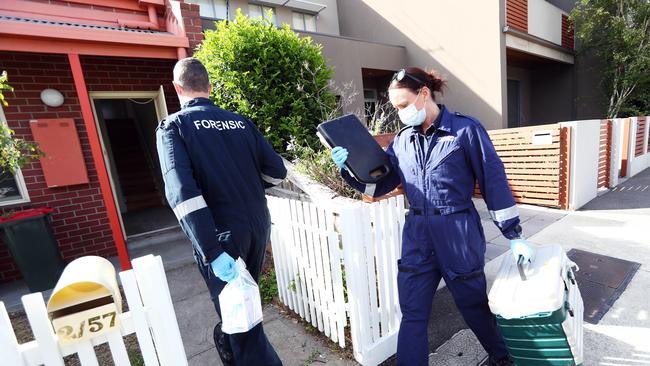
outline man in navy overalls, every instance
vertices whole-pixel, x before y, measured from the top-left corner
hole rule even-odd
[[[195,58],[186,58],[178,62],[174,69],[174,85],[182,106],[180,111],[162,120],[156,132],[158,153],[164,180],[167,200],[178,219],[181,227],[192,243],[197,263],[209,289],[216,311],[221,316],[218,295],[227,283],[236,278],[235,259],[241,256],[253,278],[257,281],[262,268],[266,246],[270,233],[270,218],[266,202],[264,188],[279,184],[287,175],[281,156],[276,153],[251,121],[239,115],[216,107],[208,98],[211,89],[206,68]],[[250,366],[265,365],[273,366],[282,364],[265,335],[261,322],[248,332],[230,335],[223,334],[218,323],[214,330],[215,342],[224,365]]]
[[[389,87],[389,98],[406,127],[400,131],[387,149],[392,165],[392,173],[376,184],[362,184],[351,176],[344,164],[347,157],[347,149],[338,146],[332,150],[332,158],[341,168],[342,177],[354,188],[373,197],[385,195],[402,183],[410,206],[404,227],[401,258],[398,263],[398,289],[402,318],[398,339],[397,364],[407,366],[428,365],[427,324],[431,313],[432,299],[440,280],[444,280],[466,322],[490,356],[489,365],[512,365],[511,361],[494,317],[488,306],[484,268],[486,243],[479,215],[471,201],[477,181],[492,218],[504,235],[510,239],[513,253],[529,261],[532,254],[531,248],[520,236],[518,211],[507,181],[503,165],[482,125],[474,118],[448,111],[444,106],[435,104],[434,92],[440,92],[445,83],[434,73],[429,73],[417,68],[408,68],[396,73]]]

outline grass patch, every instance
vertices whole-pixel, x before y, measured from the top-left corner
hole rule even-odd
[[[262,304],[265,305],[272,303],[278,295],[278,290],[275,271],[273,267],[270,267],[261,275],[259,283],[259,287]]]
[[[145,366],[144,360],[139,350],[130,350],[128,354],[131,365],[132,366]]]

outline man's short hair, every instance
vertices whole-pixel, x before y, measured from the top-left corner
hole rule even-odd
[[[179,60],[176,64],[173,71],[174,81],[181,86],[184,90],[192,92],[209,92],[209,80],[207,71],[203,64],[198,59],[191,57],[190,57]]]

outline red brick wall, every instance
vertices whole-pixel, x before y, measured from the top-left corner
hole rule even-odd
[[[62,55],[35,54],[8,52],[0,52],[0,70],[7,70],[10,83],[16,92],[6,94],[9,106],[3,108],[9,125],[19,137],[32,140],[28,120],[42,118],[74,118],[90,180],[89,184],[55,188],[47,188],[39,161],[29,164],[22,169],[31,202],[18,207],[0,208],[0,213],[32,207],[48,206],[54,208],[52,226],[63,257],[67,261],[85,255],[115,256],[116,252],[90,148],[86,130],[83,122],[67,56]],[[97,57],[82,57],[82,62],[89,91],[147,91],[156,90],[164,84],[169,114],[178,110],[179,104],[171,83],[173,60],[153,60]],[[7,282],[20,278],[20,274],[4,243],[0,243],[0,283]],[[56,89],[64,93],[65,101],[61,107],[53,108],[45,106],[40,100],[40,91],[47,87]]]
[[[181,6],[181,11],[184,23],[185,29],[186,34],[188,38],[190,46],[188,52],[188,56],[192,55],[194,50],[199,43],[204,39],[202,25],[199,13],[199,4],[187,4],[183,3]]]
[[[528,31],[528,0],[506,0],[507,25],[527,33]]]
[[[172,82],[172,72],[175,60],[136,59],[130,58],[110,58],[98,56],[82,56],[81,61],[88,90],[93,91],[156,91],[163,85],[166,98],[168,113],[173,113],[179,110],[180,106]]]

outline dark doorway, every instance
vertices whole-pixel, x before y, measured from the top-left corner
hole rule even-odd
[[[127,237],[156,231],[177,225],[173,212],[167,207],[164,195],[164,187],[156,150],[155,131],[158,121],[154,99],[96,99],[94,102],[101,133],[107,162],[110,169],[113,187]]]
[[[521,96],[520,83],[518,80],[509,79],[507,81],[508,115],[508,127],[510,128],[521,127],[521,101],[520,94]]]

